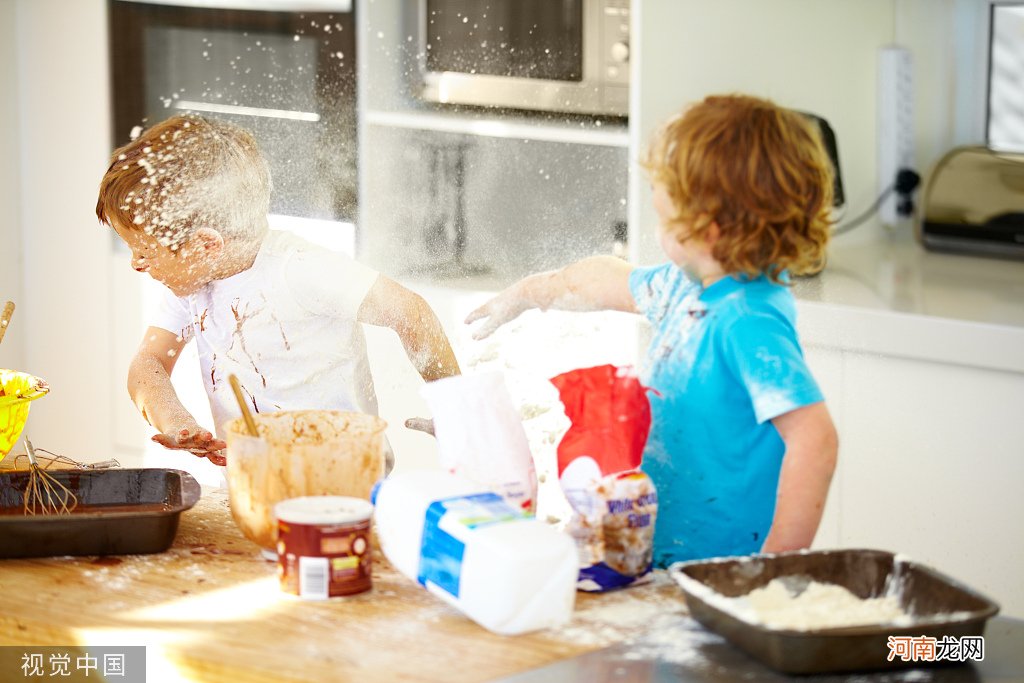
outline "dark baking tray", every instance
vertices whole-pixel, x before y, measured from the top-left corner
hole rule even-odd
[[[141,469],[77,470],[47,470],[50,474],[74,492],[85,510],[66,515],[42,515],[26,516],[21,513],[28,476],[28,471],[0,471],[0,558],[44,557],[70,555],[106,555],[158,553],[167,549],[173,541],[181,512],[192,507],[200,499],[200,486],[187,472],[171,469],[145,468]]]
[[[793,674],[842,672],[922,666],[922,661],[889,660],[888,636],[962,637],[983,635],[985,622],[999,611],[998,605],[966,586],[926,566],[899,558],[891,552],[861,549],[785,553],[676,563],[668,570],[683,591],[691,615],[704,626],[719,633],[739,648],[778,671]],[[908,623],[832,628],[805,631],[771,628],[716,605],[702,597],[700,585],[728,598],[742,596],[781,576],[807,576],[816,581],[841,585],[860,598],[897,595],[901,608],[911,616]]]

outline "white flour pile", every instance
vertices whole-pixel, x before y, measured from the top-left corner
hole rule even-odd
[[[847,589],[839,585],[806,580],[806,577],[780,577],[742,597],[726,599],[738,608],[733,610],[740,612],[748,619],[770,627],[783,629],[806,630],[891,623],[910,618],[901,608],[896,595],[888,595],[872,598],[859,598]]]
[[[747,599],[760,620],[770,626],[803,630],[821,628],[888,623],[906,615],[900,607],[895,596],[885,596],[874,598],[860,598],[840,585],[811,582],[799,595],[793,595],[782,581],[776,579],[765,586],[750,593]]]

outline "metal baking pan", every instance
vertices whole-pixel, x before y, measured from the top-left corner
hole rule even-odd
[[[70,555],[106,555],[159,553],[167,549],[173,541],[181,512],[193,507],[200,497],[200,486],[189,473],[171,469],[148,468],[144,469],[74,470],[47,470],[51,475],[73,491],[80,503],[70,515],[23,515],[22,507],[29,476],[28,471],[0,471],[0,558],[44,557]]]
[[[924,565],[905,560],[887,551],[855,549],[787,553],[675,563],[668,570],[683,591],[691,616],[707,628],[717,632],[750,655],[778,671],[791,674],[830,673],[921,666],[922,661],[889,660],[889,636],[965,637],[982,635],[986,621],[1000,610],[998,605],[968,587]],[[894,595],[910,618],[896,623],[809,630],[778,629],[750,621],[741,611],[727,609],[717,597],[739,597],[783,576],[808,577],[816,581],[841,585],[860,598]]]

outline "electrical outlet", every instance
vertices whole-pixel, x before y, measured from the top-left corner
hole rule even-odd
[[[894,185],[899,168],[913,168],[913,87],[911,54],[907,49],[897,46],[886,46],[879,50],[877,103],[878,111],[878,191],[880,195]],[[879,206],[879,219],[884,226],[895,226],[901,214],[900,199],[895,191],[891,191]]]

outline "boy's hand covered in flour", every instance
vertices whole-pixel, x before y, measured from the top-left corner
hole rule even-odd
[[[529,281],[544,278],[548,274],[538,274],[525,279],[508,288],[487,302],[470,313],[465,320],[467,325],[480,320],[486,319],[484,323],[472,332],[472,337],[476,340],[482,340],[486,338],[503,325],[514,320],[525,311],[534,308],[543,308],[539,302],[533,304],[528,295],[531,289]]]
[[[635,304],[629,292],[628,283],[631,265],[613,256],[596,256],[588,258],[562,269],[531,275],[510,286],[486,303],[470,313],[465,320],[466,325],[487,318],[472,334],[474,339],[481,340],[489,336],[497,329],[530,309],[545,311],[551,309],[580,312],[606,310],[637,312]]]
[[[473,339],[486,339],[498,329],[531,308],[582,311],[605,310],[617,310],[635,313],[637,309],[629,290],[629,277],[633,267],[624,260],[611,256],[593,256],[560,269],[530,275],[509,287],[466,316],[466,326],[486,318],[483,324],[473,331]]]
[[[167,433],[158,433],[152,436],[153,441],[169,449],[187,450],[199,457],[205,457],[215,464],[223,466],[227,463],[223,451],[226,447],[226,441],[217,438],[209,431],[202,428],[193,419],[176,430],[172,430]]]

